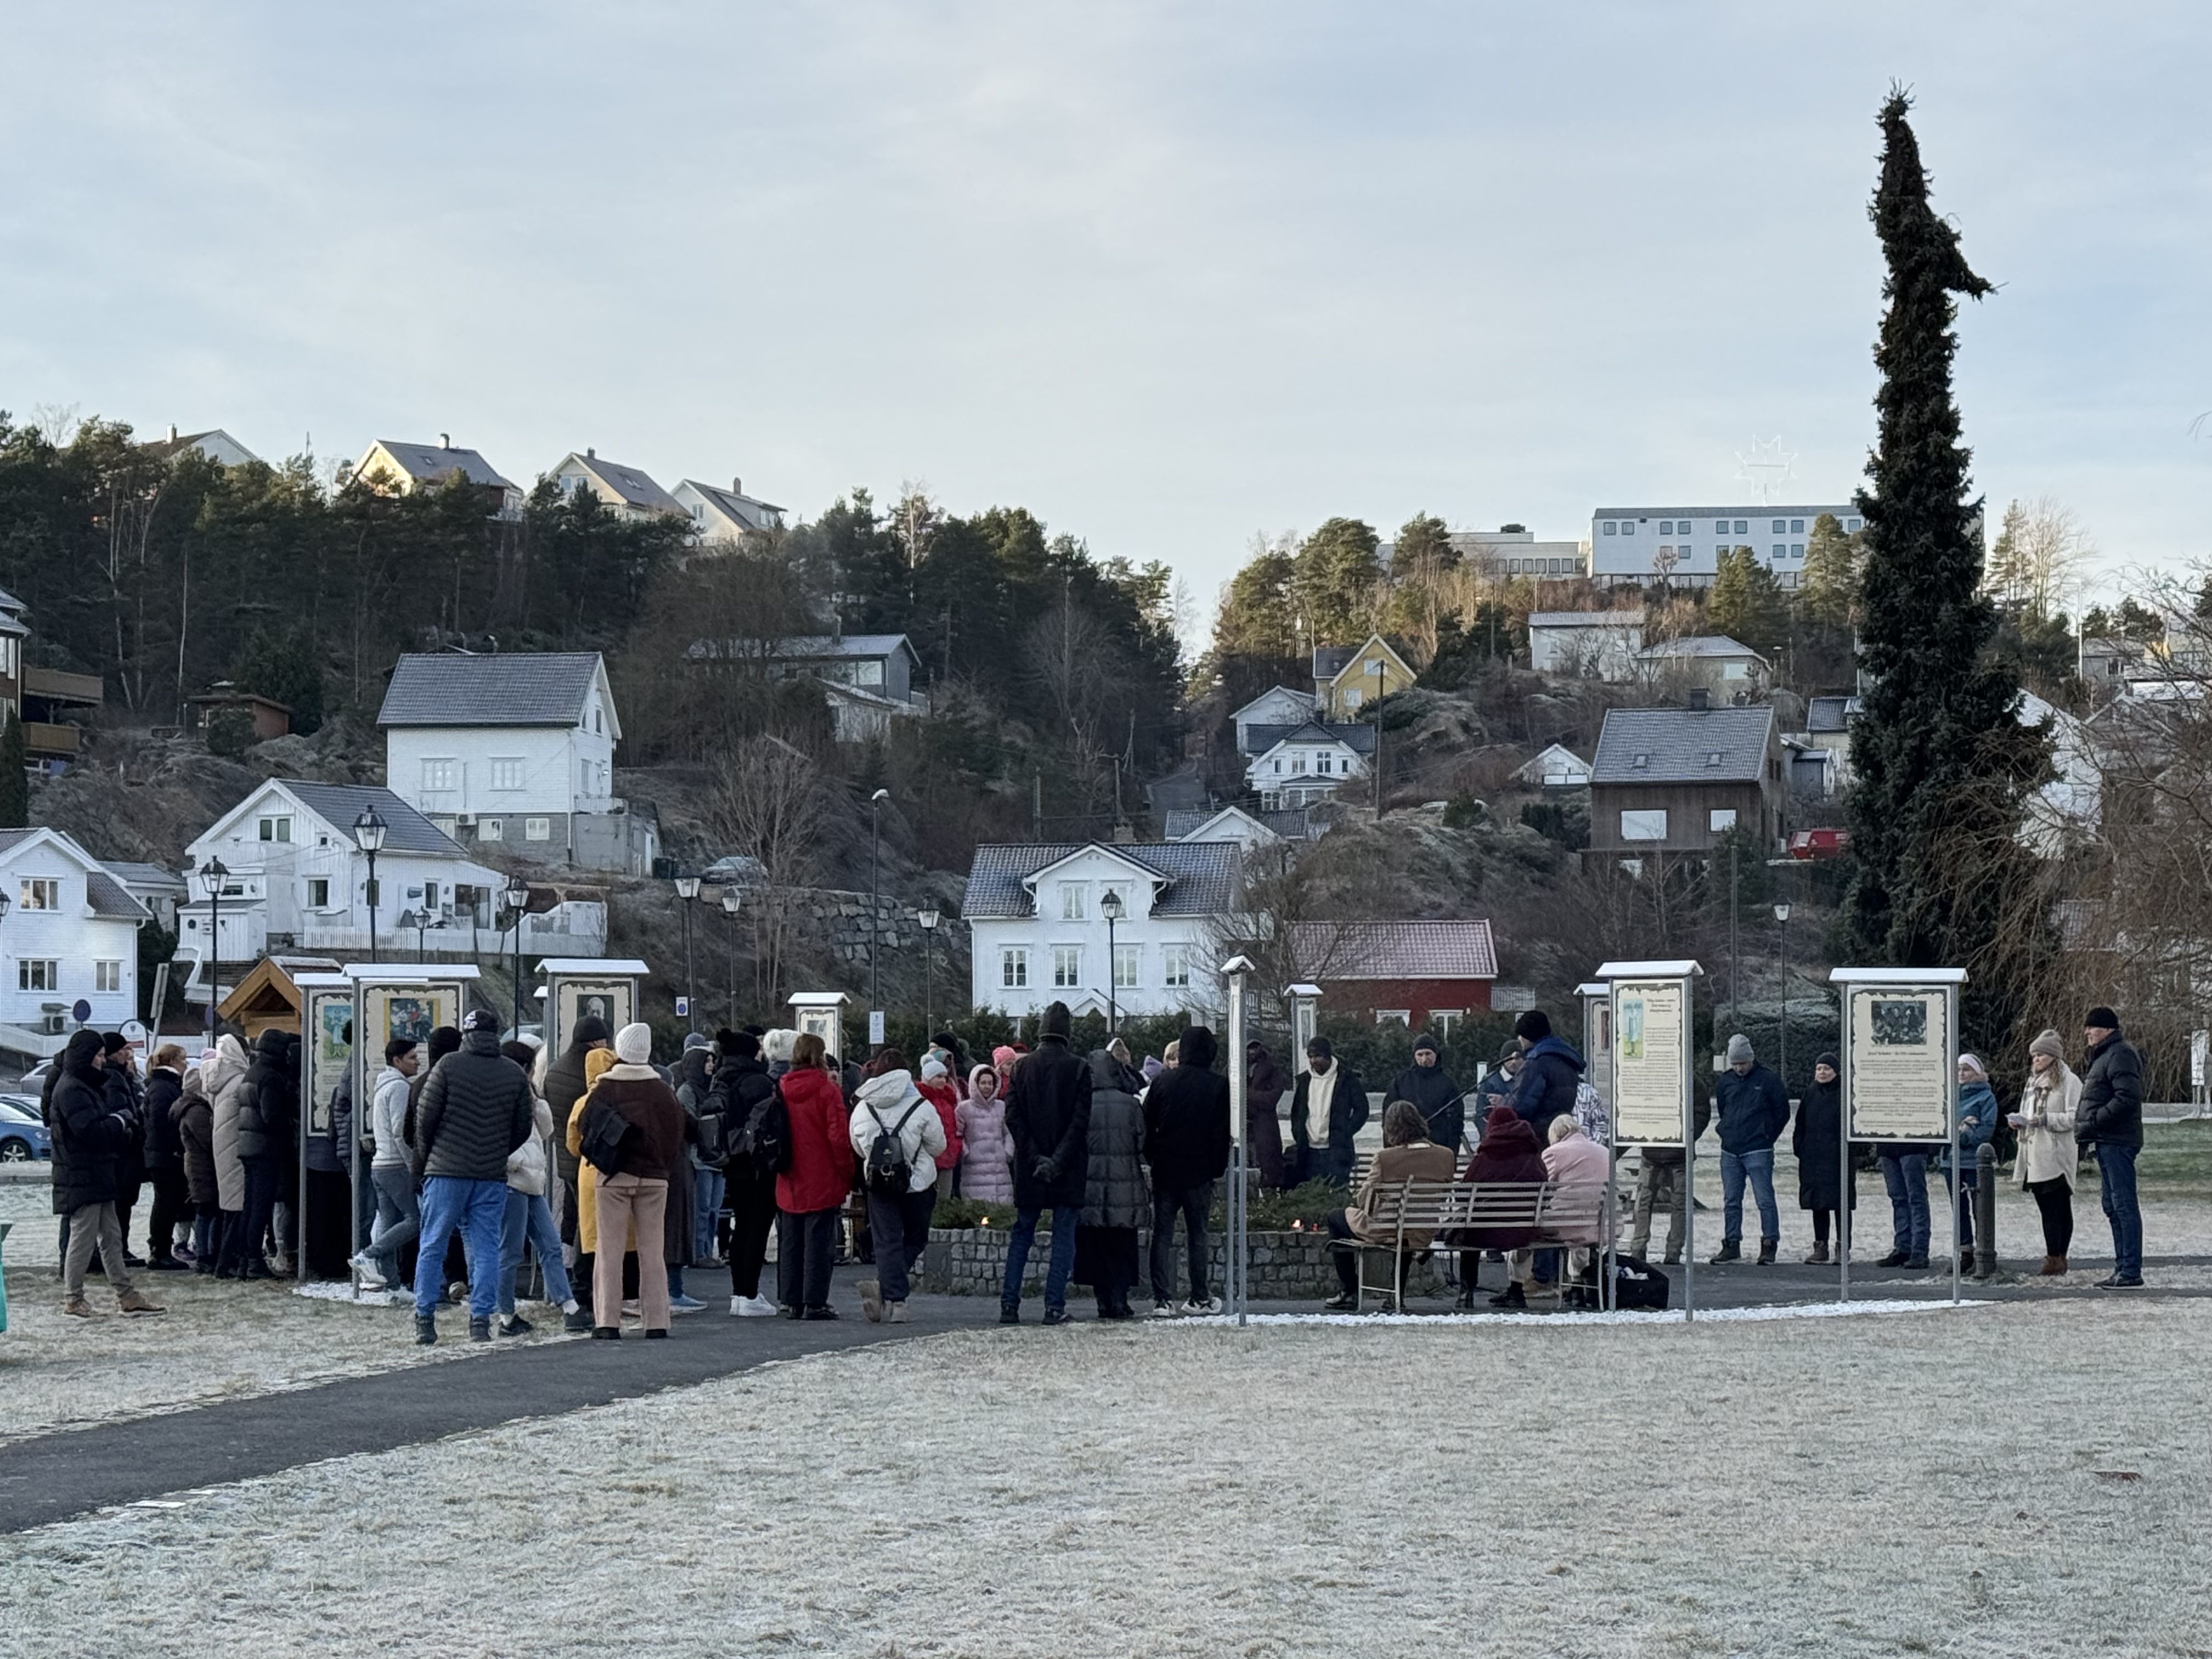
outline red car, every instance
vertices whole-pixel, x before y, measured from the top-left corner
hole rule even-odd
[[[1788,849],[1790,857],[1802,861],[1832,859],[1847,854],[1850,846],[1850,834],[1847,829],[1823,828],[1794,832],[1790,837]]]

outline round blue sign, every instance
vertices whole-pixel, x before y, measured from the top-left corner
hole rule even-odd
[[[92,1012],[91,1006],[88,1000],[81,998],[75,1004],[72,1010],[72,1017],[81,1024],[89,1021]]]

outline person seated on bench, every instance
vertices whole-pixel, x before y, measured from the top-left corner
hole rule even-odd
[[[1395,1228],[1370,1223],[1369,1215],[1378,1193],[1410,1181],[1450,1182],[1456,1172],[1456,1153],[1428,1139],[1426,1121],[1418,1105],[1398,1099],[1386,1105],[1382,1120],[1383,1145],[1351,1207],[1328,1214],[1324,1219],[1332,1241],[1332,1255],[1341,1288],[1324,1306],[1334,1310],[1354,1310],[1358,1302],[1358,1251],[1350,1240],[1389,1241]],[[1432,1235],[1425,1230],[1410,1229],[1402,1234],[1401,1249],[1415,1255],[1429,1247]]]
[[[1519,1183],[1540,1185],[1549,1178],[1541,1147],[1534,1131],[1510,1106],[1500,1105],[1490,1110],[1484,1134],[1462,1178],[1468,1182],[1486,1185]],[[1490,1248],[1509,1253],[1509,1281],[1504,1291],[1490,1298],[1492,1307],[1526,1308],[1525,1288],[1534,1254],[1528,1248],[1536,1237],[1536,1228],[1530,1224],[1462,1227],[1451,1242],[1468,1253]],[[1463,1270],[1460,1306],[1470,1307],[1479,1273],[1479,1257],[1474,1268]]]
[[[1544,1149],[1543,1159],[1552,1182],[1559,1186],[1588,1186],[1602,1190],[1608,1177],[1609,1162],[1605,1147],[1590,1139],[1571,1115],[1554,1119],[1550,1127],[1550,1145]],[[1562,1283],[1571,1287],[1563,1295],[1569,1305],[1595,1304],[1586,1290],[1572,1288],[1601,1242],[1598,1214],[1594,1212],[1587,1224],[1553,1229],[1553,1241],[1569,1245]]]

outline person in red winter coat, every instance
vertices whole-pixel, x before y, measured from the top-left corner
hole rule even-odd
[[[1550,1179],[1541,1146],[1533,1128],[1510,1106],[1498,1105],[1489,1112],[1485,1133],[1462,1179],[1485,1185],[1527,1182],[1540,1185]],[[1525,1308],[1525,1277],[1530,1266],[1527,1248],[1535,1237],[1535,1229],[1525,1226],[1489,1226],[1459,1229],[1455,1243],[1462,1248],[1497,1249],[1511,1253],[1509,1283],[1503,1292],[1491,1298],[1493,1307]],[[1476,1277],[1470,1273],[1462,1276],[1470,1287]]]
[[[853,1182],[854,1160],[846,1104],[837,1079],[826,1067],[826,1049],[820,1036],[809,1033],[796,1039],[790,1067],[777,1085],[788,1121],[789,1166],[775,1177],[779,1237],[778,1280],[782,1316],[811,1320],[836,1319],[828,1300],[837,1239],[838,1218]]]
[[[917,1091],[934,1107],[943,1125],[947,1148],[934,1158],[938,1172],[936,1194],[939,1199],[951,1198],[963,1149],[956,1116],[960,1103],[957,1088],[944,1061],[933,1054],[922,1061],[921,1080],[916,1085]]]

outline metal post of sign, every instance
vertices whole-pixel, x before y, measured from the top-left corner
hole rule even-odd
[[[1850,1267],[1853,1231],[1843,1218],[1850,1213],[1848,1200],[1854,1192],[1855,1173],[1851,1164],[1851,1146],[1849,1081],[1850,1053],[1851,1047],[1847,1024],[1839,1048],[1838,1102],[1839,1164],[1843,1184],[1837,1196],[1845,1207],[1838,1222],[1838,1304],[1848,1304],[1850,1297]],[[1844,1018],[1849,1021],[1849,1007],[1847,995]]]
[[[1952,1200],[1951,1209],[1952,1304],[1958,1306],[1961,1298],[1961,1278],[1960,1205],[1964,1191],[1963,1170],[1959,1154],[1959,1126],[1960,1091],[1956,1054],[1959,1048],[1959,995],[1956,983],[1947,986],[1948,1029],[1952,1035],[1950,1063],[1948,1074],[1946,1151],[1951,1173]]]
[[[1577,986],[1577,994],[1583,1002],[1585,1076],[1598,1090],[1606,1107],[1606,1148],[1609,1163],[1606,1192],[1606,1223],[1599,1304],[1601,1311],[1616,1311],[1617,1280],[1618,1138],[1612,1106],[1611,986],[1606,981],[1590,981]]]
[[[1632,1140],[1644,1147],[1681,1146],[1683,1158],[1680,1200],[1682,1219],[1685,1321],[1694,1321],[1696,1255],[1694,1182],[1698,1071],[1694,1032],[1692,981],[1704,973],[1698,962],[1683,960],[1605,963],[1596,975],[1607,984],[1613,1099],[1608,1109],[1608,1240],[1614,1200],[1610,1183],[1613,1151],[1633,1114]],[[1679,1051],[1679,1084],[1665,1060],[1668,1042]],[[1654,1017],[1663,1014],[1671,999],[1675,1014],[1670,1024]]]
[[[1229,1002],[1228,1034],[1228,1067],[1231,1093],[1231,1145],[1224,1200],[1226,1228],[1224,1278],[1229,1292],[1228,1308],[1242,1328],[1248,1318],[1249,1235],[1246,1124],[1248,1080],[1243,1058],[1247,1039],[1247,987],[1253,963],[1240,954],[1222,965],[1220,972],[1227,982]]]

